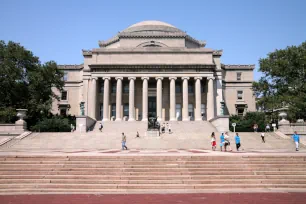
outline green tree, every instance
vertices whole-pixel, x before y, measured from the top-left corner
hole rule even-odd
[[[64,83],[62,79],[63,73],[57,68],[57,64],[52,61],[42,64],[39,60],[39,58],[33,55],[33,53],[17,43],[10,41],[6,44],[4,41],[0,41],[0,115],[0,120],[3,122],[14,122],[7,120],[12,120],[14,119],[12,115],[17,114],[13,111],[17,108],[24,108],[28,109],[28,121],[29,125],[35,124],[37,120],[42,117],[41,113],[49,113],[52,103],[52,99],[59,99],[54,93],[52,87],[62,90]]]
[[[259,64],[260,66],[259,71],[263,73],[263,75],[258,82],[253,82],[253,89],[255,94],[258,99],[258,105],[262,107],[266,110],[270,110],[283,107],[288,105],[289,111],[293,118],[306,118],[306,42],[304,42],[298,46],[290,46],[285,49],[276,50],[268,54],[267,57],[259,60]]]

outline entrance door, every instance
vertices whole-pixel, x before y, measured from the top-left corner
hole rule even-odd
[[[177,120],[182,120],[182,109],[181,104],[176,104],[176,116]]]
[[[148,115],[149,119],[151,117],[156,117],[156,97],[148,97]]]

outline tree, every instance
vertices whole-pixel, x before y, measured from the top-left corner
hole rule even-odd
[[[4,41],[0,41],[0,114],[2,113],[5,115],[0,116],[1,122],[14,122],[9,120],[10,116],[4,114],[15,114],[15,108],[24,108],[28,109],[28,123],[31,125],[35,123],[41,117],[41,112],[46,114],[50,111],[53,99],[59,99],[52,90],[52,86],[61,91],[64,84],[62,79],[63,73],[57,68],[57,64],[52,61],[41,64],[38,57],[34,56],[33,53],[17,43],[10,41],[6,44]]]
[[[306,42],[304,42],[298,46],[289,46],[285,49],[276,50],[268,54],[267,57],[259,60],[260,70],[263,74],[259,81],[253,83],[253,89],[255,94],[258,99],[258,105],[264,108],[264,110],[271,110],[285,106],[288,106],[290,114],[296,119],[299,118],[306,118],[306,48]]]

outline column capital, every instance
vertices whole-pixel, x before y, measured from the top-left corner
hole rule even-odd
[[[149,80],[149,77],[141,77],[142,80]]]
[[[136,77],[128,77],[129,80],[136,80]]]
[[[208,79],[206,80],[211,80],[209,79],[215,80],[215,77],[210,76],[206,78]]]
[[[157,77],[154,79],[159,80],[157,79],[163,80],[163,77]]]
[[[176,77],[171,76],[170,78],[169,76],[169,80],[173,80],[171,79],[175,80],[178,78]]]
[[[184,79],[189,80],[190,77],[182,77],[183,80],[186,80]]]
[[[115,77],[116,80],[123,80],[123,77]]]
[[[199,79],[199,80],[203,80],[201,79],[203,78],[198,76],[193,78],[196,80]]]
[[[106,80],[110,80],[111,77],[104,77],[101,79]]]
[[[91,80],[97,80],[99,78],[97,77],[91,77]]]

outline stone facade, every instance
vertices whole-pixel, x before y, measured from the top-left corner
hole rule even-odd
[[[80,65],[60,65],[59,68],[64,71],[65,88],[63,93],[55,92],[61,96],[61,100],[53,102],[53,113],[80,115],[80,103],[85,101],[85,114],[93,119],[106,121],[113,120],[117,121],[128,120],[147,121],[149,116],[157,116],[159,120],[167,121],[181,120],[185,121],[196,120],[211,120],[222,114],[221,107],[221,102],[225,102],[225,109],[224,114],[243,114],[247,111],[255,111],[255,100],[251,88],[254,65],[222,65],[220,59],[223,50],[215,50],[205,47],[207,42],[196,40],[179,29],[167,23],[156,21],[145,21],[132,25],[107,41],[99,41],[99,48],[88,50],[83,50],[84,63]]]

